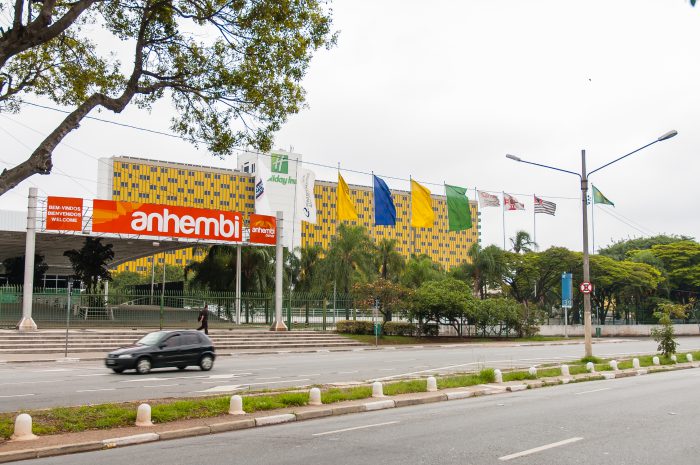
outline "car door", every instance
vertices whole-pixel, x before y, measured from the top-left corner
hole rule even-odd
[[[175,366],[183,364],[182,343],[182,335],[178,333],[175,333],[164,339],[159,345],[159,349],[155,358],[155,366],[162,367],[171,366]]]
[[[199,362],[199,356],[201,343],[200,343],[198,335],[195,333],[183,333],[181,336],[183,345],[181,350],[183,358],[183,365],[185,364],[189,366],[193,365],[197,365]]]

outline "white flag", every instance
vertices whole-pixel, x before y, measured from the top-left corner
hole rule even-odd
[[[298,168],[297,175],[298,181],[296,195],[296,213],[299,220],[311,223],[316,225],[316,204],[314,192],[315,178],[315,172],[304,168]]]
[[[479,202],[480,208],[489,207],[496,207],[500,206],[500,202],[497,196],[494,195],[487,192],[482,191],[478,191]]]
[[[267,157],[257,157],[257,165],[255,173],[255,210],[256,214],[276,216],[276,212],[272,211],[270,200],[269,192],[267,192],[267,184],[271,176],[269,165],[270,161]]]
[[[520,202],[513,196],[509,194],[504,193],[503,196],[504,206],[505,210],[513,211],[518,210],[525,210],[524,204]]]

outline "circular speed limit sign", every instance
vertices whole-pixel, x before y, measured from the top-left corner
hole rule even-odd
[[[579,288],[581,293],[588,294],[590,294],[592,291],[592,284],[589,282],[582,282]]]

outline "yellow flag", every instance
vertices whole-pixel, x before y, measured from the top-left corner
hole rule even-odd
[[[350,191],[348,186],[340,174],[338,172],[338,179],[336,208],[337,220],[340,221],[344,220],[349,221],[358,220],[358,215],[350,195]]]
[[[434,212],[432,208],[431,192],[426,188],[415,181],[411,180],[411,226],[416,228],[421,227],[429,228],[433,226],[435,218]]]

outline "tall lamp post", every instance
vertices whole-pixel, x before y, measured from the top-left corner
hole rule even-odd
[[[506,157],[517,162],[525,163],[574,175],[580,177],[582,216],[583,258],[583,281],[590,282],[589,254],[588,241],[587,197],[588,187],[588,180],[590,175],[637,152],[642,150],[658,142],[667,140],[677,135],[677,131],[672,130],[659,137],[654,141],[643,146],[595,169],[589,172],[586,171],[586,155],[583,149],[581,153],[581,173],[579,173],[555,167],[524,160],[515,155],[507,154]],[[592,357],[591,322],[591,301],[590,294],[586,293],[583,295],[584,307],[584,327],[585,357]]]

